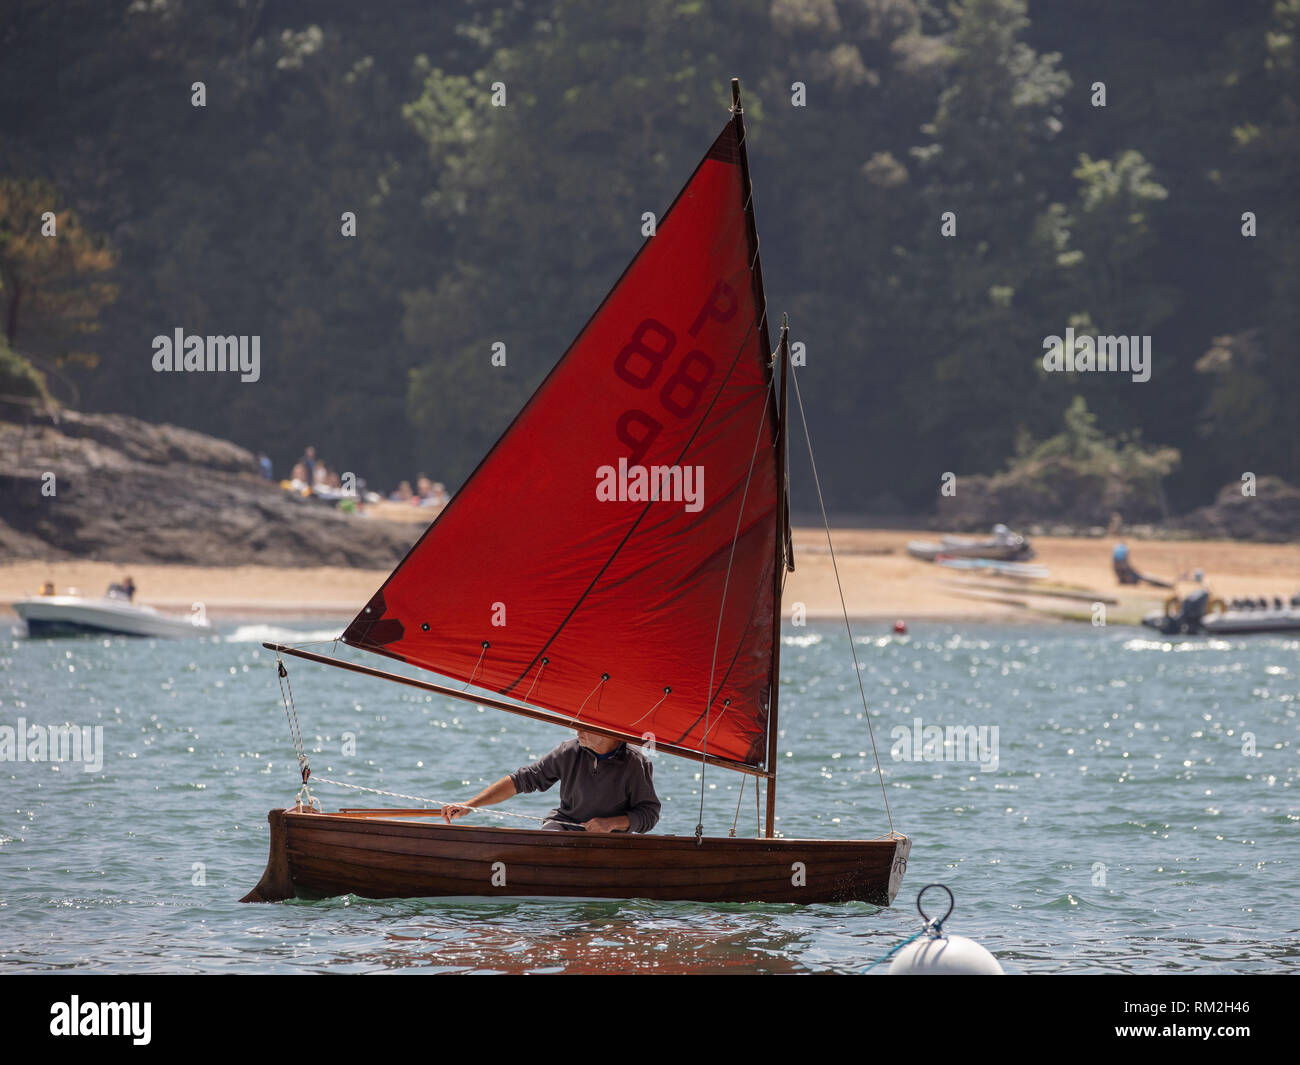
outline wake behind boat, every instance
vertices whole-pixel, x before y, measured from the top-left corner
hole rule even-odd
[[[44,594],[15,601],[12,607],[25,624],[29,638],[99,635],[117,635],[160,638],[191,638],[212,633],[212,625],[204,619],[163,614],[151,607],[135,603],[123,595],[108,595],[98,598],[69,595]]]

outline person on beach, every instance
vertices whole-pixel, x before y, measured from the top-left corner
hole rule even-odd
[[[650,832],[658,821],[661,807],[652,782],[652,763],[643,753],[621,741],[577,728],[577,738],[566,741],[535,762],[495,782],[464,804],[444,804],[442,814],[448,824],[475,808],[499,803],[517,794],[548,790],[557,780],[561,783],[560,805],[549,813],[543,825],[545,829],[596,832]]]
[[[303,480],[309,492],[316,483],[316,451],[314,446],[308,445],[305,450],[303,456],[299,459],[299,463],[303,468]]]
[[[129,601],[133,600],[134,595],[136,588],[132,578],[128,574],[121,583],[111,583],[107,593],[110,598],[123,598]]]
[[[1172,584],[1157,579],[1140,573],[1133,567],[1127,546],[1123,543],[1118,543],[1112,551],[1112,560],[1113,568],[1118,582],[1122,585],[1135,585],[1141,583],[1146,583],[1156,587],[1167,588],[1172,588]]]

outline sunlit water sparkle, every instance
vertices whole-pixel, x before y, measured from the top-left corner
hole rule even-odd
[[[1296,966],[1300,920],[1292,882],[1300,852],[1297,748],[1300,641],[1268,637],[1160,640],[1126,628],[914,625],[909,636],[885,635],[881,623],[860,623],[858,654],[896,827],[913,838],[912,860],[895,907],[672,904],[646,901],[432,900],[369,901],[355,897],[251,906],[236,902],[260,877],[267,855],[267,810],[293,800],[298,773],[270,654],[257,641],[296,635],[283,626],[229,625],[219,637],[182,643],[117,639],[0,642],[0,723],[104,725],[105,765],[97,774],[73,764],[0,762],[0,971],[194,972],[713,972],[858,971],[917,930],[916,891],[931,880],[949,884],[958,902],[948,930],[979,940],[1011,972],[1277,972]],[[399,792],[461,800],[565,738],[554,728],[353,674],[291,661],[293,691],[316,773]],[[786,836],[864,838],[887,831],[873,753],[841,625],[785,630],[777,826]],[[895,760],[891,730],[924,725],[998,726],[998,769],[984,772],[977,762]],[[658,831],[693,834],[700,791],[699,765],[659,754],[654,771],[665,811]],[[740,776],[710,767],[704,777],[707,834],[727,834],[736,812]],[[739,832],[753,834],[756,817],[752,781],[741,798]],[[510,808],[538,815],[551,808],[550,794],[519,797]],[[358,804],[357,794],[321,786],[325,808]],[[335,631],[316,620],[298,627],[297,639],[320,640]],[[356,755],[342,755],[345,733],[355,735]]]

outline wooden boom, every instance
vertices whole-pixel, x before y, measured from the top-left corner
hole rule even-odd
[[[597,725],[532,707],[397,674],[280,644],[265,642],[263,646],[278,653],[288,654],[310,661],[380,678],[463,701],[471,702],[521,716],[570,728],[581,728],[586,731],[618,739],[637,746],[646,745],[648,735],[639,735],[621,730]],[[655,739],[652,746],[656,750],[763,778],[772,776],[767,770],[709,755]]]

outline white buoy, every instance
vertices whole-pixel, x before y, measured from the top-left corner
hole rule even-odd
[[[1003,969],[992,954],[973,940],[962,936],[940,936],[933,939],[927,935],[910,943],[897,954],[888,971],[889,975],[1004,975]]]
[[[955,903],[952,892],[943,884],[929,884],[922,888],[917,898],[917,908],[925,925],[925,932],[898,951],[888,971],[889,975],[1006,975],[998,961],[990,952],[969,938],[943,933],[943,925],[952,913]],[[939,888],[948,894],[950,903],[947,913],[940,919],[930,919],[921,907],[921,900],[925,892],[932,888]]]

